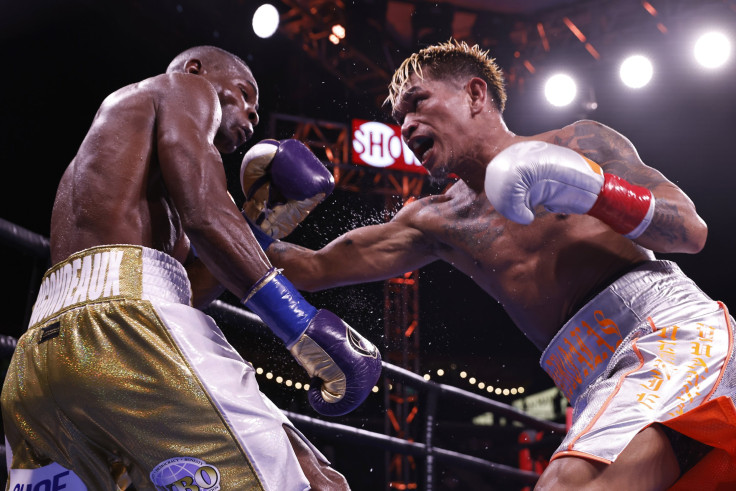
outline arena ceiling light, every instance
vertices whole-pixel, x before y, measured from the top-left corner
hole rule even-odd
[[[544,88],[544,93],[546,98],[549,103],[555,106],[560,107],[569,105],[575,98],[577,94],[577,86],[574,80],[568,75],[561,73],[553,75],[546,81]]]
[[[333,44],[338,45],[341,40],[345,38],[346,32],[345,28],[340,24],[336,24],[332,26],[330,36],[329,34],[329,39]]]
[[[646,57],[642,55],[633,55],[625,59],[620,66],[619,75],[624,84],[632,88],[640,88],[645,86],[651,81],[653,74],[653,67],[651,61]]]
[[[270,4],[263,4],[254,13],[252,21],[252,26],[256,35],[261,38],[267,38],[273,35],[277,29],[279,24],[279,14],[276,8]]]
[[[721,32],[713,31],[701,35],[697,40],[694,46],[694,54],[698,63],[704,67],[710,69],[719,67],[725,64],[730,55],[731,45],[730,41],[726,35]]]

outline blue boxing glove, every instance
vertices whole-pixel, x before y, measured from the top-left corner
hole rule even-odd
[[[300,140],[289,139],[281,141],[264,140],[253,146],[244,156],[241,166],[241,185],[246,198],[243,208],[243,212],[261,246],[266,249],[270,243],[291,233],[319,203],[323,201],[334,189],[334,179],[330,172],[314,154]]]
[[[272,269],[253,286],[243,302],[246,306],[260,317],[285,344],[296,360],[307,372],[311,378],[311,386],[308,395],[309,402],[318,413],[328,416],[340,416],[357,408],[367,397],[378,380],[381,370],[381,357],[377,348],[332,312],[322,309],[318,310],[303,298],[297,289],[277,269]]]

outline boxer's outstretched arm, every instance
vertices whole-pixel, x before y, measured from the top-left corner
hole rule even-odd
[[[316,251],[282,241],[275,241],[267,250],[267,255],[274,265],[284,269],[284,274],[301,290],[314,291],[344,285],[387,279],[421,267],[437,259],[433,251],[432,241],[420,230],[412,225],[411,217],[419,203],[415,202],[407,206],[391,221],[384,224],[361,227],[348,232],[334,240],[321,249]]]
[[[602,124],[592,121],[581,121],[569,127],[567,142],[563,141],[558,144],[579,149],[586,157],[598,163],[606,173],[610,173],[622,178],[632,184],[644,187],[650,190],[656,202],[651,223],[635,241],[641,245],[656,252],[669,253],[677,252],[697,253],[704,247],[707,236],[707,225],[697,212],[695,206],[688,196],[677,186],[671,182],[660,172],[644,164],[633,144],[625,137],[616,131]]]

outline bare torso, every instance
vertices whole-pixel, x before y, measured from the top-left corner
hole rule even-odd
[[[484,193],[477,194],[460,180],[445,195],[429,197],[419,201],[413,224],[437,241],[436,255],[465,273],[490,295],[500,302],[515,323],[538,347],[543,348],[575,310],[619,273],[633,264],[651,258],[650,253],[614,232],[597,220],[588,216],[539,214],[532,226],[519,225],[506,219],[493,209]]]
[[[156,101],[159,92],[166,89],[169,77],[162,75],[123,88],[110,95],[102,104],[80,149],[61,179],[52,213],[51,230],[51,253],[54,264],[79,250],[102,244],[136,244],[161,250],[183,261],[186,249],[176,250],[184,236],[180,220],[164,185],[158,163],[156,149]]]
[[[486,292],[500,302],[513,321],[535,345],[542,349],[577,309],[624,271],[637,263],[654,258],[652,252],[621,236],[599,220],[587,215],[561,215],[539,210],[533,224],[521,225],[508,220],[493,208],[483,191],[474,191],[463,181],[458,181],[444,195],[425,198],[416,203],[410,219],[411,224],[429,236],[430,243],[436,244],[434,255],[450,263],[469,276]],[[587,155],[603,165],[619,157],[613,152],[594,153],[588,147],[607,148],[598,142],[593,142],[583,125],[572,126],[527,138],[565,145]]]

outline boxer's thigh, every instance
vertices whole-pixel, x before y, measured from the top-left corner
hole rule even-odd
[[[350,489],[344,476],[331,467],[325,462],[319,459],[304,441],[292,429],[285,425],[284,429],[298,458],[299,463],[311,486],[315,490],[334,491]]]
[[[579,457],[567,456],[558,458],[552,461],[538,482],[536,490],[584,490],[589,491],[619,489],[629,491],[667,489],[679,478],[680,468],[668,438],[659,425],[655,424],[639,432],[613,463],[607,464]]]

